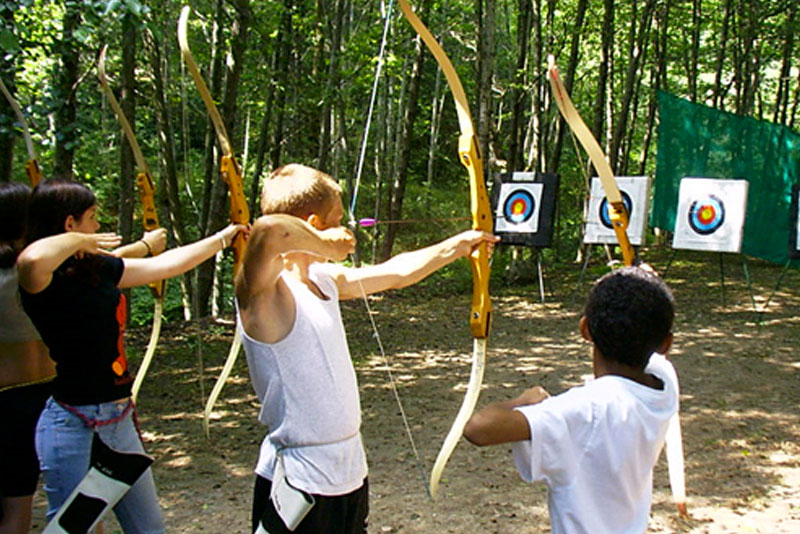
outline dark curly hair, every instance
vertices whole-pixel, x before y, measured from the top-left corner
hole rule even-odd
[[[636,267],[626,267],[612,272],[599,279],[590,292],[584,314],[594,344],[606,359],[619,362],[638,369],[643,369],[647,364],[651,354],[672,331],[675,303],[670,289],[657,275]]]

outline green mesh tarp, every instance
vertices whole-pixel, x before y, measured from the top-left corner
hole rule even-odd
[[[674,232],[680,180],[684,177],[746,179],[749,183],[746,218],[742,244],[742,253],[783,265],[789,260],[791,190],[793,185],[800,184],[800,134],[786,127],[733,114],[696,104],[663,92],[658,92],[659,116],[657,166],[651,215],[651,226]],[[794,261],[793,265],[800,268],[800,261]]]

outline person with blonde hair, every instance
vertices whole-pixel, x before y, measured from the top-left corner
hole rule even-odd
[[[262,406],[258,419],[268,428],[257,463],[252,518],[253,532],[285,533],[344,534],[366,532],[368,509],[367,463],[360,431],[361,419],[358,387],[339,307],[339,301],[412,285],[459,258],[467,257],[474,247],[487,242],[491,247],[499,239],[479,231],[466,231],[431,246],[397,255],[382,264],[356,267],[334,263],[354,251],[355,237],[341,223],[343,215],[341,189],[334,179],[323,172],[303,165],[289,164],[275,170],[263,186],[261,204],[263,216],[255,220],[242,267],[234,282],[241,331],[253,385]]]

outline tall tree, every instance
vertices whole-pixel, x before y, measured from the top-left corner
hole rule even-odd
[[[59,60],[57,64],[54,78],[55,82],[53,89],[54,97],[57,107],[55,113],[55,130],[56,138],[54,160],[54,175],[69,179],[73,179],[74,173],[73,165],[75,150],[79,135],[77,120],[77,88],[80,74],[79,69],[80,49],[75,33],[81,23],[81,2],[77,0],[66,0],[62,23],[62,34],[55,46]]]

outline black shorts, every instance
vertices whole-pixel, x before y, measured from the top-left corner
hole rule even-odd
[[[46,401],[51,394],[52,382],[47,382],[13,388],[0,392],[0,420],[4,428],[4,437],[0,441],[0,497],[17,497],[33,495],[36,489],[40,472],[35,446],[35,435],[37,422]]]
[[[305,517],[294,532],[294,534],[366,534],[368,519],[368,483],[366,477],[362,486],[351,493],[339,496],[328,496],[314,495],[315,505]],[[252,519],[252,531],[255,532],[259,522],[263,518],[265,527],[270,534],[292,534],[285,526],[275,510],[269,497],[272,481],[256,475]]]

